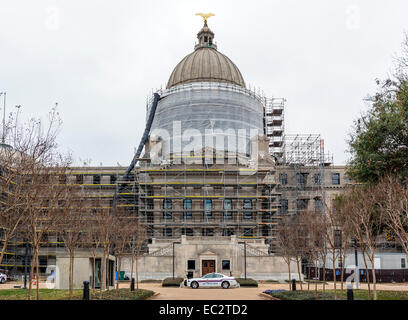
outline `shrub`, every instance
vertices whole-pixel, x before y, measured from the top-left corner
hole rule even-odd
[[[185,279],[181,278],[175,277],[174,279],[172,278],[167,278],[162,281],[162,286],[165,287],[172,286],[179,287],[180,285],[184,280]]]
[[[161,280],[149,279],[145,279],[138,282],[141,283],[159,283],[163,282]]]
[[[258,287],[258,282],[256,280],[249,278],[246,279],[242,278],[236,278],[236,280],[240,285],[242,287]]]

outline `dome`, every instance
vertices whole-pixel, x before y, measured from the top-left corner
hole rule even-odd
[[[183,58],[173,71],[170,77],[167,85],[167,89],[177,85],[194,82],[222,82],[237,85],[245,88],[245,83],[240,71],[234,63],[226,56],[218,51],[217,50],[217,46],[213,42],[214,33],[209,29],[206,23],[205,24],[198,34],[199,43],[195,47],[195,51]]]

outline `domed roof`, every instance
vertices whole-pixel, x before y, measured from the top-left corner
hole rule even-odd
[[[195,82],[221,82],[234,84],[245,88],[245,83],[240,71],[234,63],[226,56],[218,51],[217,52],[217,47],[213,42],[214,33],[209,29],[206,23],[205,24],[198,34],[199,43],[195,47],[195,51],[183,58],[173,71],[168,82],[167,89],[180,84]]]

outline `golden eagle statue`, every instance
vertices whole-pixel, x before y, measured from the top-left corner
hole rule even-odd
[[[204,23],[207,23],[207,19],[213,16],[215,16],[215,14],[211,13],[203,14],[205,13],[197,13],[195,14],[200,16],[204,19]]]

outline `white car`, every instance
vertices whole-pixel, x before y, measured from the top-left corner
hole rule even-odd
[[[3,273],[0,273],[0,283],[2,284],[6,282],[7,280],[7,275]]]
[[[209,288],[220,287],[226,289],[230,287],[239,286],[238,282],[236,281],[234,277],[228,276],[222,274],[216,273],[210,273],[200,278],[194,278],[186,279],[184,283],[185,286],[189,286],[194,289],[196,289],[200,287],[203,288]]]

